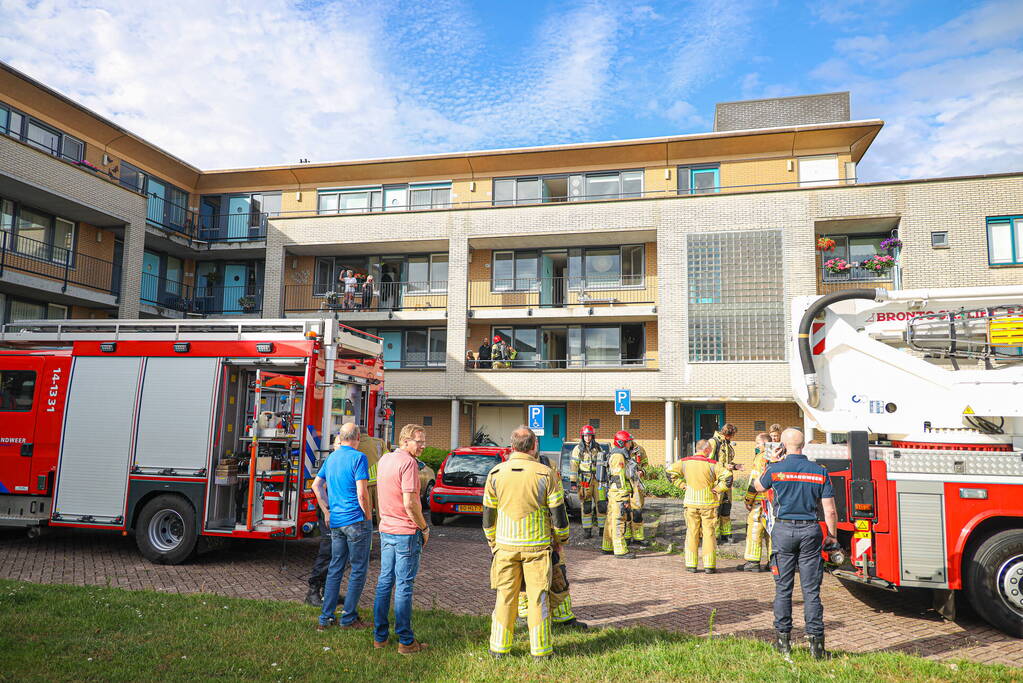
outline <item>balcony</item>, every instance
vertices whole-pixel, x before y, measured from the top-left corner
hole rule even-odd
[[[843,273],[831,273],[822,267],[818,268],[817,277],[817,293],[821,295],[844,290],[863,288],[881,288],[889,290],[898,289],[896,285],[900,278],[899,266],[896,266],[884,273],[877,273],[871,270],[858,267],[854,267]]]
[[[157,195],[147,195],[147,222],[154,227],[195,240],[211,243],[222,242],[242,242],[258,240],[265,240],[269,213],[253,212],[229,214],[199,214],[180,205]]]
[[[390,317],[408,318],[413,311],[435,311],[438,315],[426,316],[442,318],[447,306],[447,282],[418,282],[393,282],[374,285],[368,293],[365,283],[357,286],[356,291],[346,296],[344,292],[327,290],[325,285],[285,285],[284,313],[337,312],[377,314],[383,313]]]
[[[72,285],[106,294],[115,294],[119,291],[120,269],[119,264],[70,250],[66,248],[6,232],[0,232],[0,278],[8,271],[35,275],[60,284],[62,294]]]
[[[495,279],[470,281],[468,298],[471,317],[506,317],[503,312],[524,311],[531,317],[564,317],[570,309],[574,315],[589,315],[612,316],[625,314],[652,315],[656,312],[657,288],[657,277],[640,275],[609,278],[561,277],[537,278]]]
[[[576,358],[562,358],[520,358],[510,361],[483,361],[466,359],[466,369],[470,371],[499,372],[521,370],[537,371],[608,370],[618,371],[627,370],[654,370],[658,368],[658,361],[656,357],[596,359]]]
[[[212,315],[234,316],[258,314],[262,313],[263,290],[262,286],[250,285],[210,285],[198,288],[179,282],[160,277],[151,273],[143,273],[141,287],[141,303],[190,315],[202,317]]]

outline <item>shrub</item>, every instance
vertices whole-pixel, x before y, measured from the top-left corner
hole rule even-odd
[[[449,453],[449,450],[432,447],[426,447],[418,458],[424,462],[436,472],[439,470],[440,466]]]
[[[670,482],[667,477],[664,466],[651,467],[647,469],[647,474],[648,478],[644,482],[648,495],[661,497],[681,499],[684,495],[684,491]]]

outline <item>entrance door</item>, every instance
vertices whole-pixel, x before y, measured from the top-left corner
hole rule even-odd
[[[541,332],[541,354],[542,362],[541,367],[552,368],[565,368],[567,364],[567,327],[542,327]]]
[[[247,269],[245,265],[233,264],[228,264],[224,268],[223,307],[223,313],[235,313],[243,311],[237,300],[246,295],[246,285]]]
[[[10,356],[0,358],[0,493],[27,493],[30,489],[31,470],[36,414],[42,408],[38,405],[43,361],[41,357]]]
[[[545,413],[544,436],[539,437],[539,451],[548,451],[560,453],[566,437],[566,431],[567,409],[561,406],[556,407],[546,406],[544,413]]]
[[[396,369],[401,367],[402,353],[402,331],[383,331],[381,334],[382,339],[384,366],[385,369]]]
[[[160,274],[160,257],[156,254],[148,252],[144,252],[142,281],[141,282],[141,299],[146,302],[154,304],[158,303],[158,297]]]
[[[540,266],[540,307],[560,307],[564,305],[565,288],[564,283],[564,273],[567,262],[567,252],[563,250],[556,251],[545,251],[541,253]]]
[[[166,188],[163,183],[154,178],[150,177],[147,184],[147,189],[149,196],[147,202],[147,218],[152,222],[160,226],[164,226],[164,221],[166,198]]]
[[[219,226],[217,225],[219,209],[219,201],[211,198],[203,198],[200,207],[200,239],[207,239],[218,236],[219,230]]]
[[[403,271],[403,259],[381,259],[379,285],[380,292],[379,299],[379,307],[383,310],[395,310],[401,308]]]
[[[228,216],[228,239],[247,239],[249,235],[249,224],[251,208],[251,199],[247,196],[229,197]]]
[[[723,409],[696,409],[694,412],[694,426],[695,424],[694,442],[703,439],[710,439],[714,434],[724,423],[725,415]]]

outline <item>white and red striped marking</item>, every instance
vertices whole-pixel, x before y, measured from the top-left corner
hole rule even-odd
[[[813,322],[812,324],[810,341],[813,355],[821,355],[825,350],[825,343],[826,335],[824,322]]]

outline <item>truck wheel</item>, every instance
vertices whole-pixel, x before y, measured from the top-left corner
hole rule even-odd
[[[1023,530],[1005,530],[997,533],[984,540],[969,559],[969,564],[966,572],[967,592],[971,605],[987,622],[1011,636],[1019,638],[1023,637]]]
[[[196,529],[195,514],[190,504],[178,495],[161,495],[149,501],[143,508],[138,518],[135,529],[136,543],[142,555],[152,562],[160,564],[180,564],[189,558],[195,550],[198,537]]]

